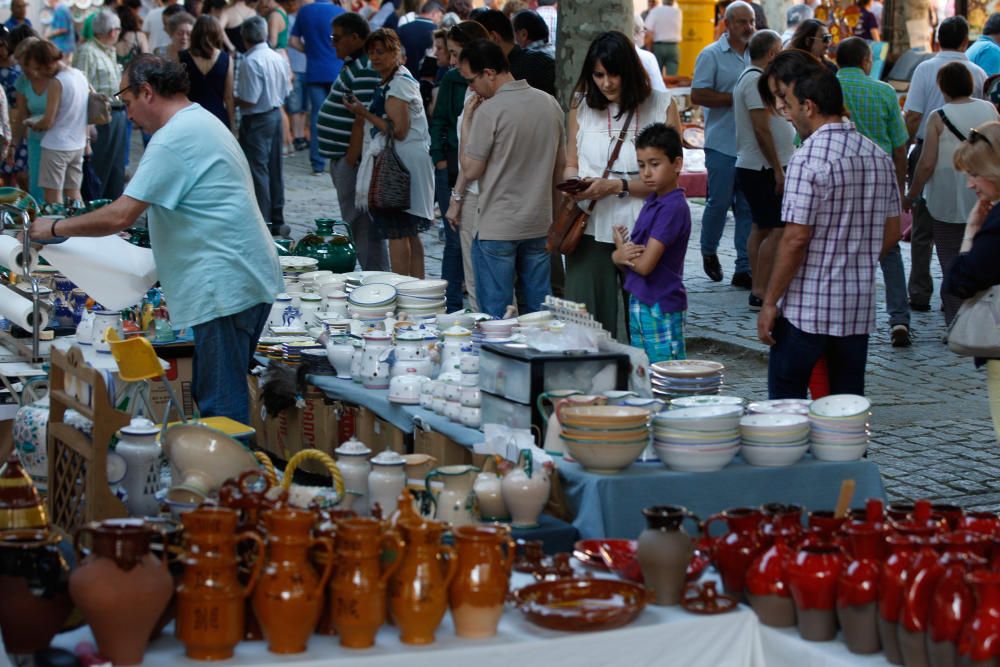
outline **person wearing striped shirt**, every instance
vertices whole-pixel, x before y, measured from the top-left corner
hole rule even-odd
[[[372,221],[367,212],[357,210],[354,203],[357,172],[363,141],[363,121],[357,122],[344,105],[345,98],[353,97],[365,105],[369,104],[380,77],[371,67],[363,46],[370,32],[369,24],[359,14],[351,12],[338,15],[332,22],[332,41],[338,57],[344,61],[344,65],[319,111],[317,122],[317,140],[320,155],[329,158],[332,182],[337,194],[342,219],[351,225],[359,262],[363,270],[389,270],[386,242],[374,232]]]

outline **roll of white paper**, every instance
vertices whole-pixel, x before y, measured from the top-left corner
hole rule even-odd
[[[0,261],[13,272],[20,273],[23,267],[23,243],[13,236],[4,234],[0,236]],[[33,271],[38,265],[38,261],[37,252],[33,249],[29,249],[28,267],[29,271]]]
[[[0,315],[28,331],[32,331],[33,306],[31,300],[20,295],[5,287],[0,287]],[[40,330],[46,326],[48,318],[47,308],[39,308]]]
[[[104,307],[113,310],[118,310],[132,306],[140,302],[148,289],[156,283],[157,279],[155,264],[151,250],[133,245],[116,235],[102,237],[72,237],[61,243],[44,246],[41,256]]]

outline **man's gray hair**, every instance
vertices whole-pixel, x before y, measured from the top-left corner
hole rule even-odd
[[[240,33],[244,41],[249,45],[256,45],[266,41],[268,34],[268,28],[266,20],[259,16],[254,16],[244,21],[240,26]]]
[[[742,0],[737,0],[729,4],[725,11],[725,19],[729,22],[737,9],[742,8],[750,12],[751,16],[756,16],[753,8],[749,3]]]
[[[103,36],[109,34],[112,30],[121,28],[121,22],[119,18],[115,13],[108,11],[100,11],[95,16],[92,23],[93,32],[95,36]]]

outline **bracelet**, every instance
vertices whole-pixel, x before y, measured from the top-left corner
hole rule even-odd
[[[465,197],[464,193],[459,193],[453,190],[451,194],[451,199],[456,202],[460,203],[464,201]]]
[[[56,236],[56,225],[59,221],[59,219],[55,219],[54,221],[53,219],[50,229],[50,234],[54,239]]]

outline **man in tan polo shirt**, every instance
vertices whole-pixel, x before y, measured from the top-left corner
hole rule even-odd
[[[550,256],[545,247],[548,230],[552,223],[556,190],[565,162],[565,139],[562,110],[553,97],[513,78],[506,57],[499,46],[486,40],[476,40],[467,45],[459,57],[460,71],[476,95],[466,107],[462,130],[465,147],[460,159],[463,174],[467,181],[478,181],[479,189],[477,234],[472,244],[472,258],[475,274],[477,297],[481,310],[495,317],[502,317],[513,296],[515,276],[522,290],[527,313],[539,310],[550,291]],[[452,196],[459,202],[465,194],[456,192]]]

